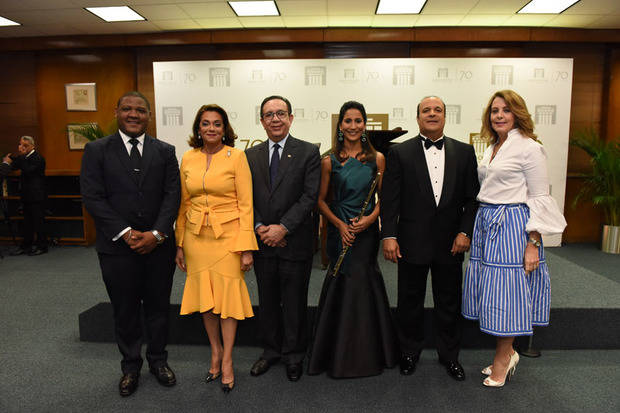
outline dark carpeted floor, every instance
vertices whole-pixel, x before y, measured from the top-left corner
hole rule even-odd
[[[404,377],[394,368],[377,377],[335,381],[325,376],[305,377],[298,383],[287,382],[283,366],[276,366],[265,375],[258,378],[249,376],[249,368],[261,351],[256,347],[238,347],[235,351],[236,387],[230,395],[223,395],[216,383],[203,384],[203,376],[208,368],[209,350],[207,346],[169,346],[170,363],[177,373],[179,382],[175,388],[162,388],[144,368],[141,384],[136,394],[126,399],[119,398],[117,384],[120,374],[118,350],[114,344],[79,342],[77,317],[80,312],[107,298],[93,248],[53,248],[49,254],[37,257],[8,257],[0,262],[0,412],[177,411],[370,411],[479,412],[511,411],[550,412],[620,412],[620,394],[618,390],[620,349],[603,351],[582,350],[564,351],[543,351],[543,357],[536,359],[523,358],[512,381],[503,389],[483,388],[479,369],[491,362],[492,350],[463,350],[460,358],[468,376],[464,383],[453,382],[437,362],[433,351],[425,350],[414,376]],[[173,301],[180,301],[182,275],[176,274]],[[571,260],[553,252],[556,268]],[[320,287],[322,272],[317,269],[312,282]],[[394,276],[389,269],[384,269],[387,280]],[[575,271],[569,265],[562,272]],[[253,276],[248,276],[248,284],[254,283]]]

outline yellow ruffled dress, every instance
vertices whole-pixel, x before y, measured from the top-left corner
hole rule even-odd
[[[226,145],[222,150],[213,155],[207,171],[207,155],[198,149],[192,149],[184,154],[180,168],[182,196],[175,232],[177,244],[183,248],[187,270],[187,275],[183,295],[180,314],[211,311],[223,318],[231,317],[240,320],[254,315],[243,273],[240,267],[240,252],[258,249],[253,226],[253,201],[251,172],[244,152]]]

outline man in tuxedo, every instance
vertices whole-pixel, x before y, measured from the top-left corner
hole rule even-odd
[[[264,99],[260,108],[261,122],[268,136],[268,140],[247,150],[246,154],[252,174],[253,185],[255,230],[259,241],[259,251],[254,252],[254,264],[259,293],[259,331],[264,352],[250,370],[253,376],[261,375],[280,359],[286,364],[286,372],[289,380],[296,381],[300,379],[303,369],[302,365],[308,342],[308,328],[306,318],[308,285],[312,266],[314,225],[313,212],[317,201],[320,176],[320,156],[317,146],[297,139],[290,135],[289,130],[293,119],[291,103],[283,96],[271,96]]]
[[[45,189],[45,159],[35,148],[35,140],[29,136],[22,136],[19,141],[18,148],[19,155],[15,157],[8,153],[3,159],[3,170],[8,174],[7,165],[13,170],[21,170],[20,181],[20,189],[24,215],[22,231],[23,240],[21,245],[9,254],[14,255],[28,254],[30,256],[40,255],[48,252],[48,243],[44,227],[44,216],[46,196]]]
[[[443,132],[445,121],[445,104],[439,97],[424,97],[418,105],[417,118],[420,135],[392,148],[388,155],[381,194],[381,215],[384,258],[398,264],[398,289],[397,320],[401,350],[400,372],[405,375],[413,374],[424,343],[424,304],[427,276],[431,270],[434,307],[434,324],[439,362],[445,366],[449,375],[458,381],[465,380],[465,373],[458,361],[460,342],[460,318],[463,255],[469,248],[477,206],[476,196],[478,192],[477,163],[473,147],[445,136]]]
[[[137,388],[142,364],[141,349],[142,340],[147,343],[146,356],[151,372],[163,386],[173,386],[176,382],[175,375],[168,365],[166,347],[168,335],[169,301],[175,267],[174,260],[176,250],[173,227],[180,202],[180,185],[178,165],[174,147],[145,134],[150,117],[150,104],[140,92],[127,92],[118,100],[116,115],[119,131],[114,134],[87,144],[83,155],[80,182],[84,205],[94,219],[97,232],[96,246],[103,278],[114,312],[116,340],[123,357],[121,362],[122,376],[118,386],[121,396],[130,396]],[[146,332],[141,331],[141,307],[144,314]]]

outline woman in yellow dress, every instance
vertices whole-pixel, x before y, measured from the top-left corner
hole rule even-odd
[[[181,204],[176,224],[177,255],[176,262],[179,268],[187,273],[180,313],[184,315],[200,311],[211,346],[211,365],[206,380],[207,384],[222,375],[222,390],[229,393],[234,385],[232,354],[238,320],[254,316],[243,272],[250,270],[253,263],[252,250],[258,249],[253,227],[253,200],[251,174],[244,151],[233,148],[236,136],[229,122],[226,112],[220,106],[213,105],[202,105],[195,118],[189,144],[193,148],[184,154],[181,164]]]

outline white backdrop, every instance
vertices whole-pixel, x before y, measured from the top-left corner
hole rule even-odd
[[[535,131],[547,150],[551,192],[562,211],[564,206],[572,78],[572,59],[530,58],[408,58],[404,59],[326,59],[153,62],[157,137],[176,146],[178,158],[190,147],[186,144],[197,109],[203,104],[216,103],[226,109],[239,139],[236,144],[241,150],[266,138],[259,120],[259,105],[264,97],[275,94],[283,95],[292,102],[294,117],[290,133],[297,138],[321,144],[321,153],[331,146],[331,114],[337,113],[343,102],[355,99],[364,104],[368,113],[388,113],[390,129],[401,127],[410,132],[396,141],[408,139],[417,134],[416,105],[423,96],[438,95],[447,103],[445,135],[470,143],[470,134],[480,131],[482,111],[492,93],[502,89],[513,89],[523,96],[535,121]],[[547,245],[560,245],[561,236],[544,238]]]

